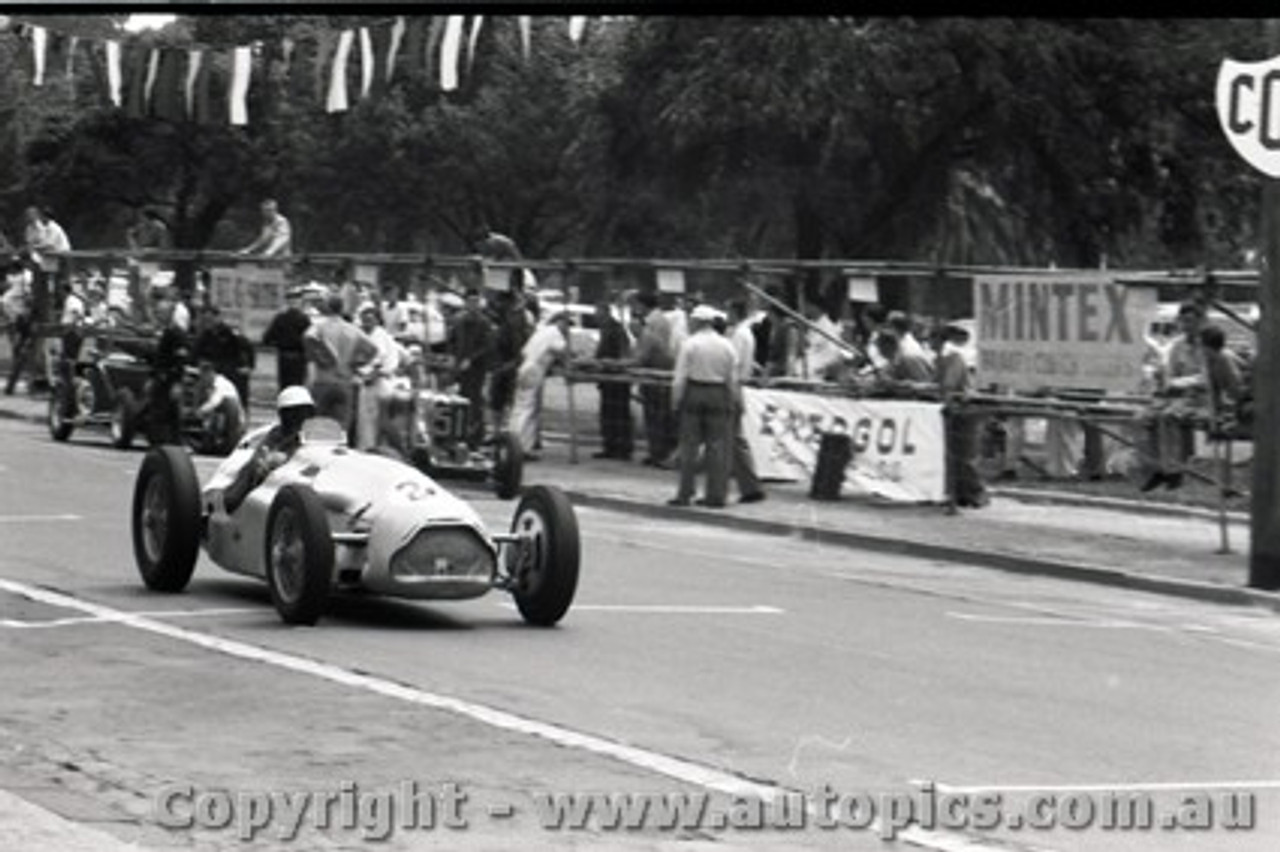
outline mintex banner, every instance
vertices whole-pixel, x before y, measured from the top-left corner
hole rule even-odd
[[[885,400],[861,400],[768,389],[744,388],[744,431],[759,475],[764,479],[812,481],[822,434],[829,432],[848,434],[852,438],[854,454],[846,472],[845,487],[851,493],[876,495],[890,500],[906,502],[942,502],[945,498],[945,442],[940,403]]]
[[[215,267],[211,272],[209,299],[217,306],[227,323],[255,341],[260,340],[273,316],[284,307],[286,281],[283,267],[275,265],[241,264],[235,267]]]
[[[1015,276],[975,277],[974,284],[978,381],[982,384],[996,383],[1017,390],[1032,391],[1047,388],[1084,389],[1123,392],[1137,391],[1141,378],[1145,328],[1157,311],[1156,288],[1118,284],[1104,274],[1082,274],[1057,277],[1038,276],[1022,278]]]

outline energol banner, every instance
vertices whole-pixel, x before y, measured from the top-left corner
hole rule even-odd
[[[1108,276],[1084,274],[1065,276],[1009,276],[975,277],[973,286],[976,323],[977,372],[980,384],[994,383],[1025,391],[1053,388],[1133,392],[1138,388],[1145,349],[1144,331],[1157,312],[1156,288],[1118,284]]]
[[[900,502],[942,502],[945,498],[945,442],[940,403],[887,400],[861,400],[768,389],[744,388],[744,431],[761,478],[779,480],[812,480],[822,435],[828,432],[845,433],[852,437],[854,454],[846,473],[845,488],[852,493],[872,494]]]

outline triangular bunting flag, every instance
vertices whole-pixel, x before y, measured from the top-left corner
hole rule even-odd
[[[532,17],[527,15],[517,17],[520,34],[522,53],[523,58],[526,63],[531,59]]]
[[[326,111],[331,113],[345,111],[349,108],[347,92],[347,69],[350,52],[354,38],[354,31],[346,30],[340,34],[333,61],[330,78],[330,84],[326,101]]]
[[[447,20],[441,44],[440,55],[440,88],[444,91],[449,92],[457,89],[459,76],[459,62],[463,36],[464,16],[458,15],[449,15]]]
[[[229,96],[229,120],[233,126],[242,126],[248,124],[247,96],[252,72],[252,46],[239,46],[233,49],[232,60],[232,78]]]

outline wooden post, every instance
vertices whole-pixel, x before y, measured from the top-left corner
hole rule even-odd
[[[1280,364],[1280,318],[1277,314],[1280,284],[1280,179],[1264,178],[1262,224],[1265,253],[1265,266],[1260,277],[1258,291],[1260,318],[1257,341],[1257,355],[1252,374],[1255,403],[1255,417],[1251,515],[1251,545],[1249,563],[1249,587],[1268,590],[1280,589],[1280,518],[1277,501],[1280,496],[1280,446],[1277,440],[1277,431],[1280,427],[1280,389],[1275,380]],[[1272,52],[1280,51],[1280,21],[1272,19],[1266,23],[1267,40]]]

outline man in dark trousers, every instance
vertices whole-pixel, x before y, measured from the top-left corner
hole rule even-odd
[[[485,431],[484,408],[484,386],[494,351],[494,327],[483,311],[479,291],[473,288],[467,291],[464,310],[451,331],[450,349],[456,360],[459,391],[468,401],[466,434],[468,446],[475,450],[483,442]]]
[[[603,382],[598,385],[600,396],[600,429],[602,437],[602,450],[594,454],[594,457],[630,461],[634,449],[633,428],[630,398],[631,384],[621,382]],[[621,321],[614,316],[609,301],[602,299],[596,306],[596,315],[600,332],[595,358],[600,361],[619,361],[629,358],[631,353],[631,342],[629,333]]]
[[[523,294],[518,289],[500,293],[495,301],[496,321],[494,356],[490,377],[489,404],[492,413],[495,433],[506,432],[508,428],[509,411],[514,400],[516,385],[516,374],[520,364],[523,346],[533,331],[533,321],[525,305]]]
[[[310,325],[310,319],[301,306],[302,298],[302,288],[290,288],[286,294],[286,307],[274,316],[263,336],[263,345],[275,347],[277,358],[277,373],[278,391],[287,387],[305,385],[307,377],[307,363],[304,347],[304,336]]]
[[[698,503],[709,508],[725,508],[730,458],[731,420],[740,396],[736,352],[732,344],[712,327],[718,313],[707,305],[699,305],[690,314],[691,334],[682,345],[675,365],[672,387],[672,402],[680,414],[680,473],[677,495],[667,503],[674,506],[688,506],[694,495],[699,454],[704,454],[707,473],[705,495]]]
[[[641,291],[635,295],[636,312],[644,317],[644,322],[635,350],[633,361],[635,366],[646,369],[667,371],[674,367],[674,357],[671,350],[672,322],[658,306],[657,294],[650,291]],[[670,458],[677,446],[670,387],[646,383],[640,387],[648,446],[648,455],[643,461],[644,465],[670,469]]]

